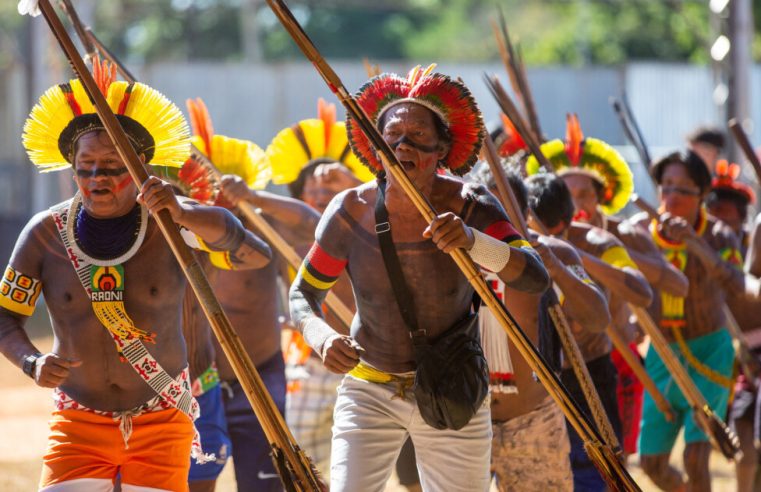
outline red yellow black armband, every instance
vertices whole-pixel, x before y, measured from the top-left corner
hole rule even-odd
[[[26,316],[30,316],[33,314],[37,300],[41,291],[42,282],[27,275],[22,274],[9,265],[6,269],[0,284],[0,306],[12,312]]]
[[[320,290],[325,290],[329,289],[334,285],[347,263],[347,260],[341,260],[333,257],[326,252],[315,242],[306,256],[300,268],[299,273],[304,280],[311,286]]]

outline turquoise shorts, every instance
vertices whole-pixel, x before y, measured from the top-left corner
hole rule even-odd
[[[648,351],[645,361],[645,368],[674,411],[674,420],[669,423],[658,409],[649,393],[645,392],[643,407],[639,447],[641,455],[652,455],[670,453],[680,429],[683,425],[685,443],[708,442],[708,438],[700,428],[694,419],[692,410],[659,356],[651,346]],[[735,355],[731,337],[725,328],[685,342],[698,360],[715,371],[727,377],[732,376]],[[672,342],[671,348],[686,368],[691,378],[710,406],[723,421],[725,418],[730,390],[709,380],[687,363],[677,344]]]

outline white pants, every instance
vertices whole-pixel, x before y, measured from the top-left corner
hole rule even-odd
[[[114,486],[111,479],[96,479],[86,478],[84,479],[76,479],[57,483],[40,489],[39,492],[114,492]],[[163,489],[159,489],[155,488],[138,486],[126,484],[122,484],[120,489],[124,492],[170,492]]]
[[[424,491],[469,492],[488,491],[490,483],[490,462],[492,433],[489,397],[466,426],[458,431],[435,429],[424,422],[410,390],[404,399],[394,397],[397,385],[372,383],[346,375],[339,389],[334,414],[331,462],[331,492],[383,491],[404,442],[409,435],[414,443],[421,484]]]

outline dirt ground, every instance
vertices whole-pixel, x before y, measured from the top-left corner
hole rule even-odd
[[[50,398],[50,390],[37,387],[14,366],[0,356],[0,387],[3,403],[0,407],[0,491],[11,492],[23,492],[36,490],[42,456],[46,442],[47,422],[52,405]],[[714,452],[711,458],[711,472],[714,491],[727,492],[735,490],[733,467],[720,455]],[[44,315],[45,309],[39,309],[29,324],[29,333],[42,352],[51,347],[49,326]],[[629,461],[631,473],[645,492],[658,490],[644,475],[636,464],[639,458],[633,455]],[[232,468],[229,463],[218,481],[217,492],[235,492],[235,483]],[[386,486],[386,492],[400,492],[406,490],[398,486],[397,478],[393,477]],[[679,467],[683,445],[679,442],[678,447],[672,455],[672,462]]]

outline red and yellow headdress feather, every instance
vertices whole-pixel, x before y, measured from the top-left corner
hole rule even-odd
[[[383,113],[397,104],[405,102],[412,102],[426,107],[439,117],[448,130],[452,138],[452,144],[448,153],[441,163],[444,168],[457,175],[465,174],[476,161],[484,136],[484,127],[481,115],[474,98],[464,84],[440,73],[433,73],[434,64],[425,69],[418,66],[411,70],[406,79],[394,74],[383,74],[371,79],[360,88],[356,96],[359,103],[373,122],[377,124]],[[362,162],[376,174],[380,173],[383,169],[374,149],[362,131],[354,125],[349,117],[347,124],[350,144]]]

